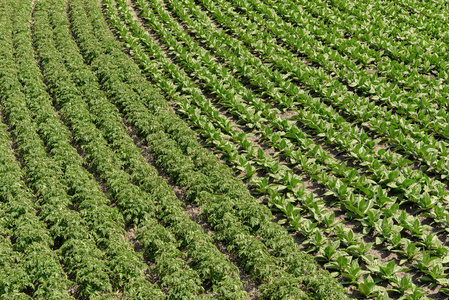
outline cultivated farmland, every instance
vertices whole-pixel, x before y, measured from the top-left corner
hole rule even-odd
[[[447,299],[449,295],[449,188],[449,72],[449,7],[444,0],[346,0],[0,0],[0,296],[4,299],[363,299]]]

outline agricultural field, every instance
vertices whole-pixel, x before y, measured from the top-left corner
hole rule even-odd
[[[442,0],[79,0],[0,0],[0,299],[390,299],[449,299],[449,83],[449,6]]]

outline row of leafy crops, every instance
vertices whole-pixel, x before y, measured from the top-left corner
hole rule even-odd
[[[0,3],[0,98],[2,123],[0,127],[0,160],[1,258],[0,293],[4,298],[77,299],[194,299],[198,298],[241,299],[347,299],[343,286],[297,244],[285,228],[274,222],[271,210],[259,203],[232,170],[198,141],[196,132],[180,117],[124,50],[113,34],[97,1],[31,0],[23,1],[5,0]],[[203,115],[184,97],[184,110],[199,116],[197,123],[202,125]],[[228,121],[217,117],[213,122],[206,120],[203,136],[216,124]],[[203,101],[202,91],[192,87],[191,93]],[[209,142],[225,141],[221,136],[210,135]],[[105,13],[109,16],[116,12],[115,1]],[[131,37],[131,32],[124,24],[121,35]],[[218,115],[211,104],[207,117]],[[174,84],[167,81],[158,81],[158,86]]]

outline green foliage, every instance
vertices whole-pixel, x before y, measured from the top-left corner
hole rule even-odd
[[[368,298],[389,299],[389,294],[405,299],[425,299],[426,292],[400,273],[420,272],[420,281],[447,294],[447,247],[437,238],[448,229],[447,194],[449,118],[447,114],[447,36],[422,24],[424,18],[436,17],[439,26],[446,28],[440,18],[446,11],[438,0],[431,4],[403,0],[387,4],[344,1],[236,0],[166,0],[134,0],[137,18],[125,0],[96,1],[43,0],[38,2],[5,0],[0,6],[0,91],[1,113],[12,135],[2,134],[2,150],[0,187],[2,244],[0,295],[12,298],[26,297],[22,292],[41,298],[69,298],[68,287],[76,284],[80,297],[113,299],[122,290],[124,298],[143,299],[154,297],[180,299],[207,298],[208,294],[225,299],[249,299],[237,268],[215,245],[220,242],[239,267],[257,283],[263,299],[346,299],[346,294],[335,276]],[[212,236],[185,214],[185,202],[197,205]],[[237,175],[268,200],[268,206],[281,216],[277,225],[270,210],[257,202]],[[371,252],[372,248],[396,253],[399,260],[382,263]],[[304,177],[324,189],[325,201],[307,190]],[[135,251],[131,242],[125,239],[125,226],[133,229],[143,255]],[[282,225],[297,233],[307,251],[302,251]],[[197,133],[212,151],[221,155],[230,168],[197,142]],[[136,142],[149,147],[151,164],[142,154]],[[153,271],[160,281],[160,287],[150,283],[145,276]],[[23,170],[11,154],[9,142],[13,140]],[[170,185],[179,187],[184,198],[180,201]],[[393,287],[387,291],[376,283],[386,280]],[[155,265],[150,271],[143,258]],[[176,115],[165,99],[175,104]],[[321,269],[316,260],[334,273]],[[28,23],[32,8],[32,32]],[[347,220],[356,227],[345,228]],[[334,153],[345,155],[336,159]]]

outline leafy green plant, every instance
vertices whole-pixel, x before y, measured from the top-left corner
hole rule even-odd
[[[363,282],[359,282],[358,285],[358,289],[360,293],[366,297],[371,297],[379,295],[379,293],[385,290],[383,287],[376,285],[376,283],[369,274],[368,277],[364,278]]]
[[[383,280],[386,280],[394,282],[398,280],[397,279],[396,276],[393,276],[397,273],[404,272],[411,270],[408,268],[402,268],[398,266],[397,266],[395,261],[391,261],[389,262],[384,264],[378,263],[371,265],[369,265],[366,267]]]
[[[368,274],[371,272],[364,270],[363,271],[359,265],[358,260],[359,259],[356,259],[352,261],[350,266],[346,268],[346,270],[341,275],[350,281],[348,281],[344,283],[354,284],[358,284],[359,279],[366,274]]]

